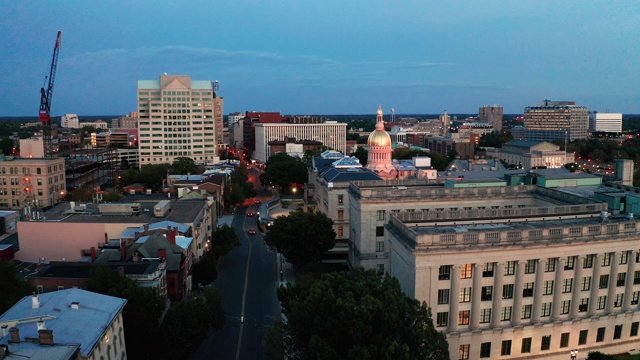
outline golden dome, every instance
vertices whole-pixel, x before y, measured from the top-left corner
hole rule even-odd
[[[370,146],[391,146],[391,139],[389,135],[386,131],[382,130],[375,130],[369,135],[367,143]]]

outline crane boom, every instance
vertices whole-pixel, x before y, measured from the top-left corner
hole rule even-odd
[[[41,88],[41,97],[39,114],[39,118],[43,125],[43,132],[44,154],[46,158],[51,157],[53,151],[52,146],[50,114],[55,77],[59,51],[61,43],[61,31],[58,31],[56,40],[50,69],[49,80],[47,88]]]

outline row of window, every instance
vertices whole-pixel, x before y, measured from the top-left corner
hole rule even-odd
[[[452,265],[441,265],[439,271],[439,280],[450,280]],[[473,264],[461,264],[460,279],[472,278]],[[535,274],[538,260],[530,259],[525,262],[524,269],[524,274]],[[497,263],[494,262],[484,263],[483,277],[493,277]],[[546,262],[544,272],[555,272],[558,262],[558,258],[549,258]],[[506,261],[503,275],[515,275],[516,261]],[[578,256],[570,256],[565,259],[564,270],[574,270]],[[607,252],[601,258],[600,263],[601,267],[606,267],[611,265],[614,252]],[[597,254],[589,254],[584,257],[583,264],[583,268],[592,268]],[[627,264],[629,260],[629,251],[624,251],[619,253],[618,262],[619,265]],[[376,227],[376,236],[384,236],[384,227]],[[635,262],[640,264],[640,253],[636,253]]]
[[[486,342],[480,344],[480,358],[492,358],[492,342]],[[521,340],[520,354],[526,354],[531,353],[533,340],[530,336]],[[510,356],[512,353],[512,340],[502,340],[500,350],[500,356]],[[470,344],[461,344],[459,347],[459,360],[468,360],[470,356]],[[546,335],[541,337],[540,342],[540,351],[546,351],[550,350],[552,337],[551,335]],[[567,332],[560,334],[559,348],[568,348],[571,333]],[[586,345],[588,340],[588,330],[581,330],[578,335],[578,345]],[[606,335],[606,327],[601,327],[597,329],[595,342],[604,342]],[[623,325],[615,325],[612,339],[615,340],[621,339],[623,330]],[[630,337],[638,337],[639,322],[632,322],[630,328]]]

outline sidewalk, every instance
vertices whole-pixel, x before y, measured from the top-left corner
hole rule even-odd
[[[282,254],[278,253],[277,256],[277,268],[279,276],[278,282],[278,286],[287,286],[288,282],[295,286],[295,279],[293,267],[291,263],[287,262]]]

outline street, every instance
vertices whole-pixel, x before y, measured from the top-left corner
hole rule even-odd
[[[276,269],[276,253],[271,251],[264,245],[261,233],[249,236],[248,229],[257,229],[257,216],[250,217],[246,216],[246,211],[257,212],[257,205],[247,201],[243,207],[237,208],[232,224],[241,243],[240,247],[234,249],[219,261],[217,280],[212,284],[221,291],[226,317],[226,325],[218,332],[211,331],[194,356],[194,359],[264,359],[262,341],[267,327],[274,322],[281,312],[277,296],[278,275]],[[249,179],[257,189],[261,188],[255,172],[250,170]],[[263,200],[267,195],[264,191],[258,191],[259,198]]]

